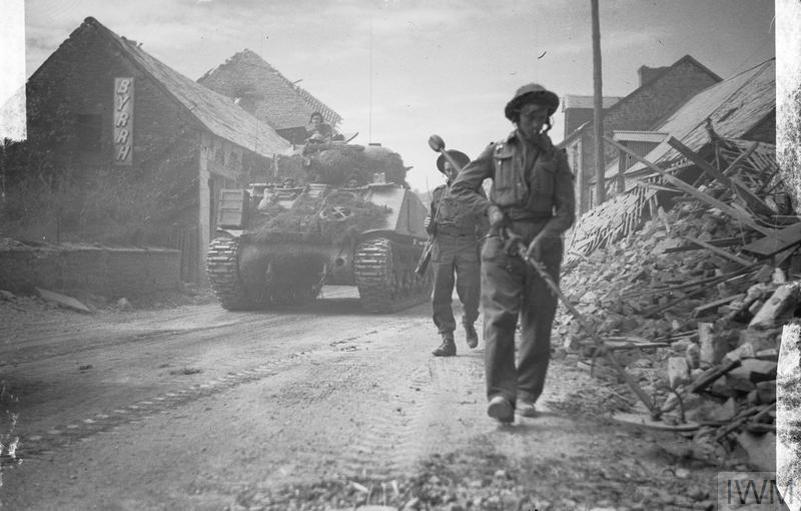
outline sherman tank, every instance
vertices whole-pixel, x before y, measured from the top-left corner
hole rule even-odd
[[[431,287],[430,276],[419,277],[414,270],[427,238],[423,224],[427,211],[421,200],[411,191],[405,181],[406,168],[398,154],[380,146],[364,146],[341,143],[324,143],[305,148],[296,155],[277,157],[264,182],[252,183],[242,189],[221,189],[217,212],[217,229],[207,254],[207,272],[211,287],[223,307],[229,310],[247,310],[308,303],[316,298],[325,284],[357,286],[363,309],[376,314],[396,311],[428,299]]]

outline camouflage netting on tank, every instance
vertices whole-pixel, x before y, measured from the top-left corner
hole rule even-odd
[[[384,147],[353,145],[325,145],[317,150],[300,155],[278,158],[274,179],[279,182],[290,179],[297,184],[318,183],[336,186],[345,186],[349,183],[361,186],[374,182],[376,174],[383,174],[385,181],[406,186],[405,178],[407,170],[400,155]]]
[[[258,219],[253,230],[254,240],[262,242],[273,241],[296,241],[340,244],[353,240],[363,231],[381,227],[390,211],[386,206],[377,205],[366,200],[357,192],[338,190],[324,196],[314,197],[304,193],[296,199],[291,208],[287,209],[275,204],[257,214]]]

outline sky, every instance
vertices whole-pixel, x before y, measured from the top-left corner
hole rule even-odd
[[[359,133],[353,143],[379,143],[400,153],[407,166],[414,166],[406,178],[414,188],[425,192],[443,182],[434,164],[437,156],[426,144],[430,134],[439,134],[449,147],[476,157],[489,142],[505,137],[514,127],[503,116],[503,107],[520,85],[537,81],[558,94],[593,94],[590,0],[344,0],[338,1],[282,0],[26,0],[25,5],[25,68],[29,77],[87,16],[92,16],[116,33],[143,43],[143,49],[192,80],[247,47],[344,117],[339,129],[346,133]],[[604,96],[626,96],[638,86],[637,67],[668,66],[688,53],[724,79],[775,56],[773,0],[600,0],[600,19]],[[556,143],[563,138],[562,114],[557,113],[551,135]]]

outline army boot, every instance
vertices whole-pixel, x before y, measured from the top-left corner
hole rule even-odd
[[[466,324],[465,322],[464,327],[466,336],[466,340],[468,347],[472,349],[477,347],[478,343],[478,336],[475,328],[473,324]]]
[[[454,340],[453,333],[452,332],[448,333],[442,333],[442,343],[431,353],[435,356],[445,357],[452,356],[456,356],[456,346]]]

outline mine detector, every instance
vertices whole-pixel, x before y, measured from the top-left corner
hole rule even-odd
[[[377,314],[396,311],[428,299],[432,285],[431,276],[418,276],[414,271],[427,237],[423,224],[427,211],[421,200],[405,184],[405,167],[400,178],[394,171],[395,182],[386,180],[386,163],[391,151],[340,145],[319,148],[313,153],[292,157],[302,163],[285,172],[278,164],[270,182],[252,183],[244,189],[225,189],[220,191],[217,213],[217,231],[207,254],[207,271],[211,287],[223,307],[229,310],[247,310],[308,303],[318,296],[324,284],[357,286],[363,309]],[[342,168],[355,162],[358,169]]]

